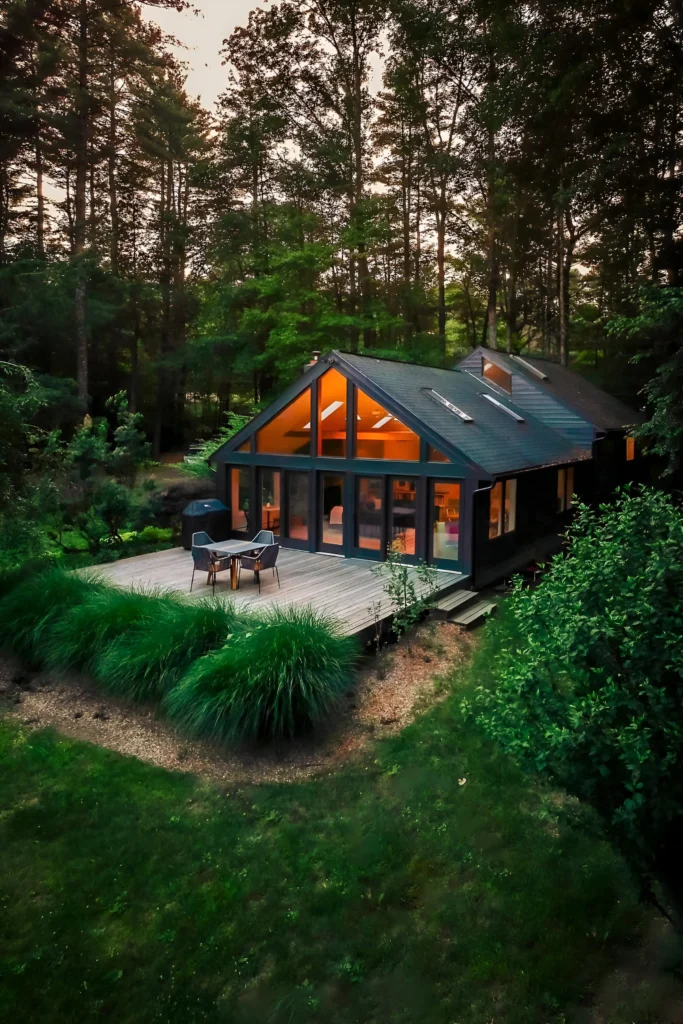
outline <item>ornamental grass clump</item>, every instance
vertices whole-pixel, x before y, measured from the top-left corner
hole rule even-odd
[[[234,605],[211,599],[192,605],[181,602],[159,602],[152,616],[143,618],[107,646],[95,662],[94,672],[98,680],[113,694],[140,701],[160,698],[176,684],[192,663],[213,649],[223,645],[236,624]]]
[[[232,633],[224,647],[206,655],[191,667],[178,686],[169,692],[163,703],[170,717],[190,734],[224,742],[293,736],[307,730],[333,708],[349,685],[359,652],[355,640],[343,635],[336,623],[311,609],[290,607],[271,611],[262,619]]]
[[[76,670],[94,673],[98,660],[113,641],[134,629],[146,628],[165,605],[172,605],[177,603],[172,596],[155,592],[125,590],[114,587],[103,586],[90,592],[84,602],[68,609],[47,632],[45,648],[46,661],[49,667],[59,670]]]
[[[47,571],[30,574],[23,580],[6,589],[0,600],[0,634],[3,643],[31,664],[39,666],[45,663],[47,638],[63,617],[105,591],[105,585],[92,575],[70,573],[58,568],[54,568]]]

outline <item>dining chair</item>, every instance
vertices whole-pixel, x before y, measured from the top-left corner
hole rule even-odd
[[[243,568],[253,572],[259,589],[259,595],[261,591],[261,572],[265,569],[273,568],[273,576],[277,578],[278,586],[280,588],[279,571],[276,564],[279,552],[279,545],[275,544],[270,544],[263,548],[261,552],[255,556],[241,555],[239,565],[239,573],[241,578],[241,572]]]

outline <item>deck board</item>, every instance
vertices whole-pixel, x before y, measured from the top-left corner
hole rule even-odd
[[[256,610],[264,610],[275,606],[308,605],[337,619],[347,634],[357,634],[373,626],[374,621],[373,604],[381,601],[380,616],[383,620],[392,614],[393,608],[382,588],[382,581],[370,571],[376,563],[367,560],[282,548],[278,560],[281,589],[267,570],[262,576],[262,587],[260,597],[252,573],[244,573],[239,591],[231,592],[228,571],[217,577],[216,595],[234,599],[238,606]],[[192,561],[190,553],[181,548],[174,548],[99,566],[96,570],[111,582],[124,587],[138,587],[177,591],[190,600],[198,600],[211,594],[203,573],[196,573],[194,587],[191,593]],[[447,592],[469,579],[462,573],[438,570],[438,579],[440,592]],[[419,594],[422,585],[414,576]]]

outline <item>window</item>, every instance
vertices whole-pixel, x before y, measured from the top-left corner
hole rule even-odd
[[[417,509],[415,480],[393,479],[392,484],[391,545],[393,549],[408,555],[414,555],[416,551],[416,515]]]
[[[287,536],[292,539],[303,541],[307,541],[309,536],[309,475],[304,472],[287,472],[286,479],[288,505]]]
[[[420,438],[373,399],[357,388],[356,393],[357,398],[356,405],[357,412],[356,427],[356,457],[360,458],[402,461],[419,461],[420,453]]]
[[[263,469],[260,471],[261,485],[261,527],[279,534],[280,530],[281,490],[281,474],[279,470]]]
[[[428,445],[428,462],[449,463],[451,460],[435,447]]]
[[[251,445],[250,439],[246,441],[235,450],[241,453],[246,453],[250,451]]]
[[[258,453],[310,455],[311,419],[311,397],[310,388],[306,390],[257,432],[256,449]]]
[[[512,531],[516,530],[516,510],[517,480],[513,478],[505,481],[498,481],[490,491],[489,502],[489,539],[494,539]]]
[[[322,544],[341,546],[343,542],[343,496],[344,480],[343,476],[335,474],[322,474]]]
[[[379,477],[357,477],[357,486],[356,546],[360,548],[379,552],[382,548],[383,492],[383,479]]]
[[[337,457],[344,457],[346,452],[346,415],[347,381],[336,369],[330,369],[318,380],[318,454],[322,456]]]
[[[456,482],[434,481],[432,487],[433,520],[432,535],[432,558],[457,561],[458,557],[459,541],[460,484]]]
[[[250,472],[248,467],[231,468],[231,522],[232,530],[236,532],[248,532],[249,493],[250,487]]]
[[[627,436],[625,440],[626,446],[626,461],[631,461],[635,459],[636,452],[635,441],[634,437]]]
[[[573,502],[572,498],[574,491],[574,466],[558,469],[557,490],[557,510],[558,514],[563,512],[572,508]]]
[[[512,375],[494,363],[489,361],[485,358],[482,358],[482,376],[510,394],[512,393]]]

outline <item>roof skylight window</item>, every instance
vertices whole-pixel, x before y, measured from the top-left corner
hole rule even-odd
[[[539,369],[521,357],[513,354],[512,358],[542,380],[547,380],[548,376]]]
[[[433,400],[453,414],[457,416],[464,422],[469,423],[474,422],[473,418],[468,414],[445,398],[433,389],[424,389],[426,394]]]
[[[525,422],[523,418],[514,411],[492,396],[487,394],[483,394],[480,396],[514,419],[519,423]]]

